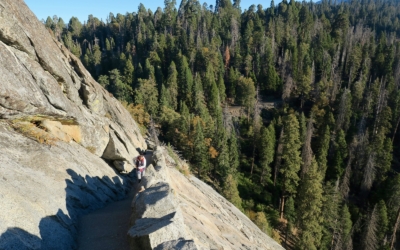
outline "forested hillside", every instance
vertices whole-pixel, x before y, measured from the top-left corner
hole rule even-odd
[[[61,19],[49,17],[44,23],[50,32],[78,57],[97,80],[118,99],[125,102],[128,109],[145,131],[152,119],[161,140],[174,146],[191,164],[193,173],[212,185],[244,212],[261,228],[288,248],[309,249],[392,249],[396,247],[396,237],[400,221],[399,128],[400,111],[400,2],[396,0],[364,0],[338,4],[326,1],[317,4],[284,0],[275,6],[273,0],[270,7],[252,5],[248,10],[241,10],[240,1],[218,0],[215,5],[201,4],[195,0],[183,0],[177,10],[175,0],[165,0],[165,8],[158,8],[154,13],[141,4],[136,12],[115,15],[110,13],[106,21],[91,16],[83,23],[73,16],[67,24]],[[264,100],[271,100],[276,104],[274,109],[262,109]],[[235,106],[243,107],[240,115],[232,116],[230,110]]]

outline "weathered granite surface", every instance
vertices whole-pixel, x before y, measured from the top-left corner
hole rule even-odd
[[[157,147],[153,155],[154,166],[149,166],[141,184],[146,188],[144,192],[139,193],[132,202],[133,211],[131,221],[132,226],[128,233],[131,240],[131,249],[155,249],[159,250],[166,249],[243,249],[284,249],[267,235],[266,235],[238,209],[209,186],[193,176],[185,176],[176,169],[174,161],[163,147]]]
[[[0,249],[75,249],[76,223],[78,217],[104,205],[108,202],[123,198],[130,187],[132,176],[128,174],[132,169],[132,159],[138,155],[137,149],[146,149],[146,144],[137,125],[123,106],[94,80],[78,59],[59,43],[55,41],[22,0],[0,0],[0,210]]]

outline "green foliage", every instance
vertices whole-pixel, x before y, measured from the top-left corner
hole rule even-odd
[[[172,61],[168,69],[168,76],[166,84],[166,86],[168,93],[168,105],[175,110],[177,109],[178,105],[178,74],[176,68],[175,63]]]
[[[232,174],[228,174],[225,179],[224,182],[223,190],[222,192],[225,197],[226,198],[234,204],[238,209],[243,210],[241,203],[242,203],[241,198],[240,198],[237,186],[237,183],[235,179]]]
[[[257,212],[255,218],[255,223],[261,230],[262,231],[266,234],[270,236],[272,235],[272,230],[269,224],[266,216],[264,212]]]
[[[146,80],[144,79],[139,79],[139,87],[136,91],[136,93],[135,100],[136,104],[140,104],[144,105],[145,109],[149,114],[153,115],[157,114],[158,108],[158,91],[156,87],[156,85],[153,79]]]
[[[328,175],[334,179],[336,180],[337,178],[341,177],[344,171],[345,165],[345,160],[348,154],[348,150],[347,145],[345,138],[345,134],[343,130],[339,130],[339,132],[336,136],[336,139],[333,146],[334,146],[335,152],[331,167],[330,167]]]
[[[229,150],[228,148],[229,156],[229,172],[234,174],[237,172],[239,164],[239,154],[237,138],[236,139],[237,136],[234,130],[232,130],[231,134],[228,140],[228,144]]]
[[[271,169],[270,164],[273,162],[275,150],[275,131],[274,126],[275,125],[271,124],[267,127],[269,128],[263,127],[261,130],[261,134],[259,140],[260,140],[259,147],[260,163],[262,170],[261,180],[265,179],[268,183],[270,181],[271,175]]]
[[[286,115],[284,122],[284,129],[282,157],[283,162],[280,171],[282,175],[282,192],[286,195],[292,195],[296,193],[299,180],[298,171],[299,173],[301,163],[300,150],[301,145],[299,131],[299,123],[295,115],[293,113]]]
[[[347,244],[348,246],[348,241],[351,241],[351,231],[353,224],[351,219],[351,215],[347,206],[348,205],[344,205],[342,208],[342,210],[340,216],[340,220],[339,220],[341,232],[340,231],[340,236],[342,244],[342,245],[344,248]]]
[[[331,249],[332,245],[332,241],[341,230],[341,226],[338,222],[340,214],[339,215],[340,209],[340,205],[341,197],[339,193],[338,187],[335,183],[327,182],[324,187],[324,195],[325,201],[322,207],[322,214],[324,219],[322,225],[323,226],[322,230],[321,249]]]
[[[318,169],[317,161],[313,159],[308,171],[305,175],[300,186],[298,197],[297,219],[300,230],[300,239],[297,245],[301,249],[317,249],[320,247],[322,235],[322,225],[323,219],[322,212],[323,200],[322,177]]]
[[[201,123],[202,122],[197,122],[194,138],[193,156],[192,160],[196,167],[198,176],[200,177],[207,171],[208,165],[207,148],[205,143],[205,139],[203,133],[203,129]]]
[[[317,161],[319,168],[320,171],[324,179],[326,174],[327,166],[327,159],[329,147],[330,137],[330,129],[329,125],[327,125],[323,128],[318,145],[317,157]]]
[[[378,242],[383,245],[382,243],[384,242],[389,228],[389,222],[388,218],[387,209],[385,202],[382,200],[381,199],[377,205],[377,216],[378,214],[377,223],[378,221],[377,230],[377,238]]]
[[[108,90],[115,95],[115,97],[121,101],[132,102],[132,87],[126,84],[122,81],[122,78],[118,69],[115,69],[109,72],[109,81]],[[106,79],[104,79],[104,83],[106,83]]]
[[[238,96],[237,97],[237,103],[240,105],[244,106],[249,110],[253,107],[255,100],[256,91],[254,83],[252,79],[241,76],[238,80],[237,85],[237,92],[242,94]]]

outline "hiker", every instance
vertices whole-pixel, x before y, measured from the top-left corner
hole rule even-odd
[[[146,165],[146,160],[144,156],[144,155],[140,154],[136,159],[135,162],[137,173],[137,177],[139,181],[139,183],[141,182],[141,178],[145,175]]]

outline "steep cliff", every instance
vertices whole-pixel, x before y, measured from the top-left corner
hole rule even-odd
[[[144,149],[146,145],[135,122],[121,104],[92,79],[79,60],[52,38],[22,0],[0,0],[0,209],[0,249],[75,249],[76,220],[79,216],[99,207],[110,201],[122,198],[130,186],[130,178],[117,172],[132,170],[132,158],[138,155],[137,148]],[[120,171],[115,171],[113,165]]]

